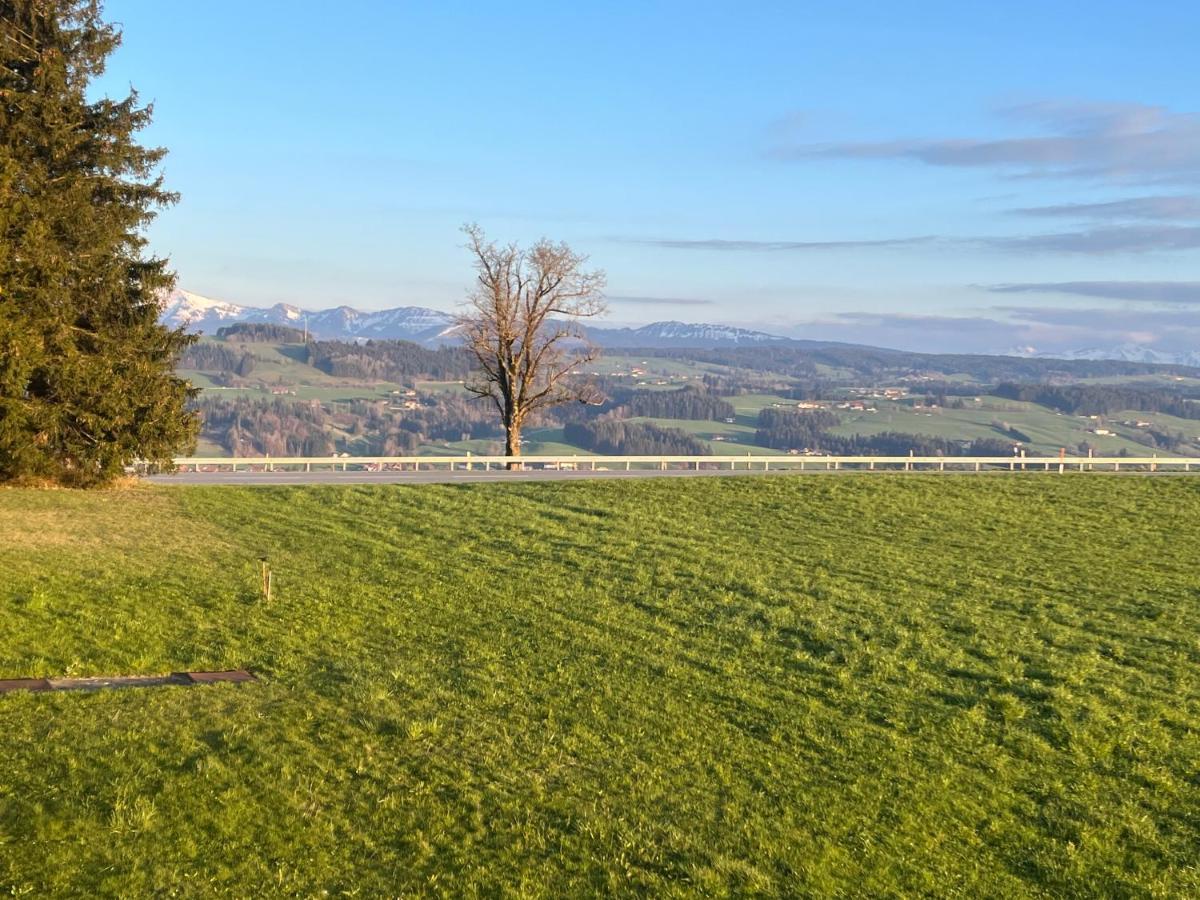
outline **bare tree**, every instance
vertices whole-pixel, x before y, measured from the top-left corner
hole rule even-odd
[[[583,271],[587,259],[564,244],[541,240],[525,251],[513,244],[501,246],[487,240],[478,225],[465,226],[477,276],[465,310],[458,318],[460,334],[480,365],[479,377],[466,388],[478,397],[490,399],[500,414],[505,431],[505,454],[520,456],[520,432],[530,415],[541,409],[568,402],[599,402],[597,388],[575,377],[578,367],[596,358],[599,350],[587,340],[579,320],[600,315],[605,309],[602,291],[606,280],[602,271]]]

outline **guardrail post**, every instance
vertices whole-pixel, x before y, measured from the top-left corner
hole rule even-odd
[[[975,461],[974,468],[975,472],[979,472],[981,469],[981,465],[979,461]]]
[[[631,464],[629,460],[627,460],[626,463],[625,469],[626,471],[630,471]]]

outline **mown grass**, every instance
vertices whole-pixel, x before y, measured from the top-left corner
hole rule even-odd
[[[786,896],[1196,896],[1200,839],[1200,481],[1020,474],[1012,477],[850,476],[398,487],[139,489],[108,493],[0,491],[0,675],[99,674],[252,667],[264,680],[254,685],[0,696],[0,885],[19,895],[123,896],[752,894]],[[278,580],[270,606],[256,596],[258,551],[269,552]]]

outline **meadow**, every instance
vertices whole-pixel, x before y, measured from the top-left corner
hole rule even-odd
[[[723,479],[383,487],[135,488],[94,493],[0,490],[0,677],[147,673],[250,667],[260,682],[99,692],[0,695],[0,887],[17,896],[660,895],[1071,897],[1197,896],[1200,890],[1200,571],[1200,480],[1034,474],[989,476],[763,476]],[[258,592],[258,554],[268,554],[277,582],[270,604]]]

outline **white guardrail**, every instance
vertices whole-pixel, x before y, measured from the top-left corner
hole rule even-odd
[[[258,471],[418,471],[444,468],[453,471],[500,469],[515,463],[526,469],[599,471],[604,470],[660,469],[798,471],[854,469],[869,471],[963,470],[972,471],[1160,471],[1200,472],[1200,458],[1176,457],[1056,457],[876,456],[734,455],[681,456],[593,456],[587,455],[467,456],[276,457],[186,457],[173,460],[181,472]]]

